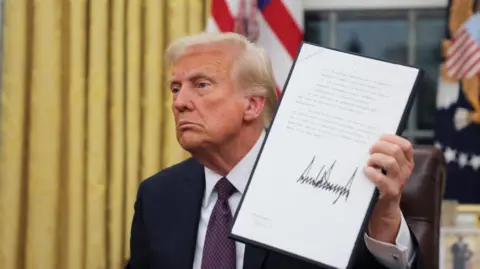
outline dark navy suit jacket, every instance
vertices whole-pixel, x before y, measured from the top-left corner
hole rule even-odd
[[[191,158],[164,170],[143,181],[140,185],[138,191],[131,231],[131,256],[125,268],[134,269],[192,269],[196,244],[198,227],[205,184],[204,168],[196,159]],[[247,245],[245,251],[243,269],[321,269],[321,267],[274,252],[265,250]],[[358,245],[354,268],[363,269],[384,269],[369,252],[364,243]],[[417,250],[415,261],[411,268],[424,269],[420,264],[420,254]],[[418,245],[417,240],[413,237],[414,245]]]

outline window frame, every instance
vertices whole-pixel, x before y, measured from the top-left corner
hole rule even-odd
[[[318,11],[335,10],[354,9],[358,10],[365,9],[414,9],[429,8],[427,9],[436,8],[445,8],[448,4],[448,0],[379,0],[309,0],[303,0],[303,6],[306,11]]]
[[[379,10],[404,11],[407,15],[408,26],[407,55],[407,64],[414,65],[416,61],[416,49],[417,39],[416,41],[417,31],[416,26],[418,13],[424,9],[429,10],[438,10],[447,8],[448,0],[392,0],[388,1],[384,0],[362,0],[360,5],[357,0],[303,0],[305,13],[320,12],[326,15],[329,27],[328,47],[336,48],[338,15],[347,11],[364,10],[374,11]],[[416,98],[409,117],[407,128],[402,135],[414,142],[418,139],[430,139],[434,140],[434,129],[420,129],[418,126],[418,102]]]

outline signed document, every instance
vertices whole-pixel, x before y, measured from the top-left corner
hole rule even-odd
[[[315,263],[333,268],[349,268],[355,255],[355,246],[362,242],[369,216],[378,195],[375,185],[368,180],[362,171],[369,157],[369,148],[385,133],[400,133],[408,115],[421,71],[417,68],[387,62],[309,44],[303,43],[291,70],[277,111],[249,179],[247,187],[235,216],[231,237],[238,241],[276,251]]]

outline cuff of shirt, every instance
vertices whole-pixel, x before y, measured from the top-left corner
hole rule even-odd
[[[410,231],[404,218],[402,215],[400,228],[396,240],[396,245],[388,243],[381,242],[370,237],[365,233],[364,237],[365,243],[367,248],[377,260],[381,264],[390,269],[406,269],[410,268],[415,257],[415,253],[413,248],[413,244],[411,236]]]

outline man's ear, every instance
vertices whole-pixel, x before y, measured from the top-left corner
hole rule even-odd
[[[267,99],[263,96],[254,95],[250,96],[246,96],[245,98],[244,119],[246,121],[252,121],[259,117],[261,114],[265,104],[266,100]]]

